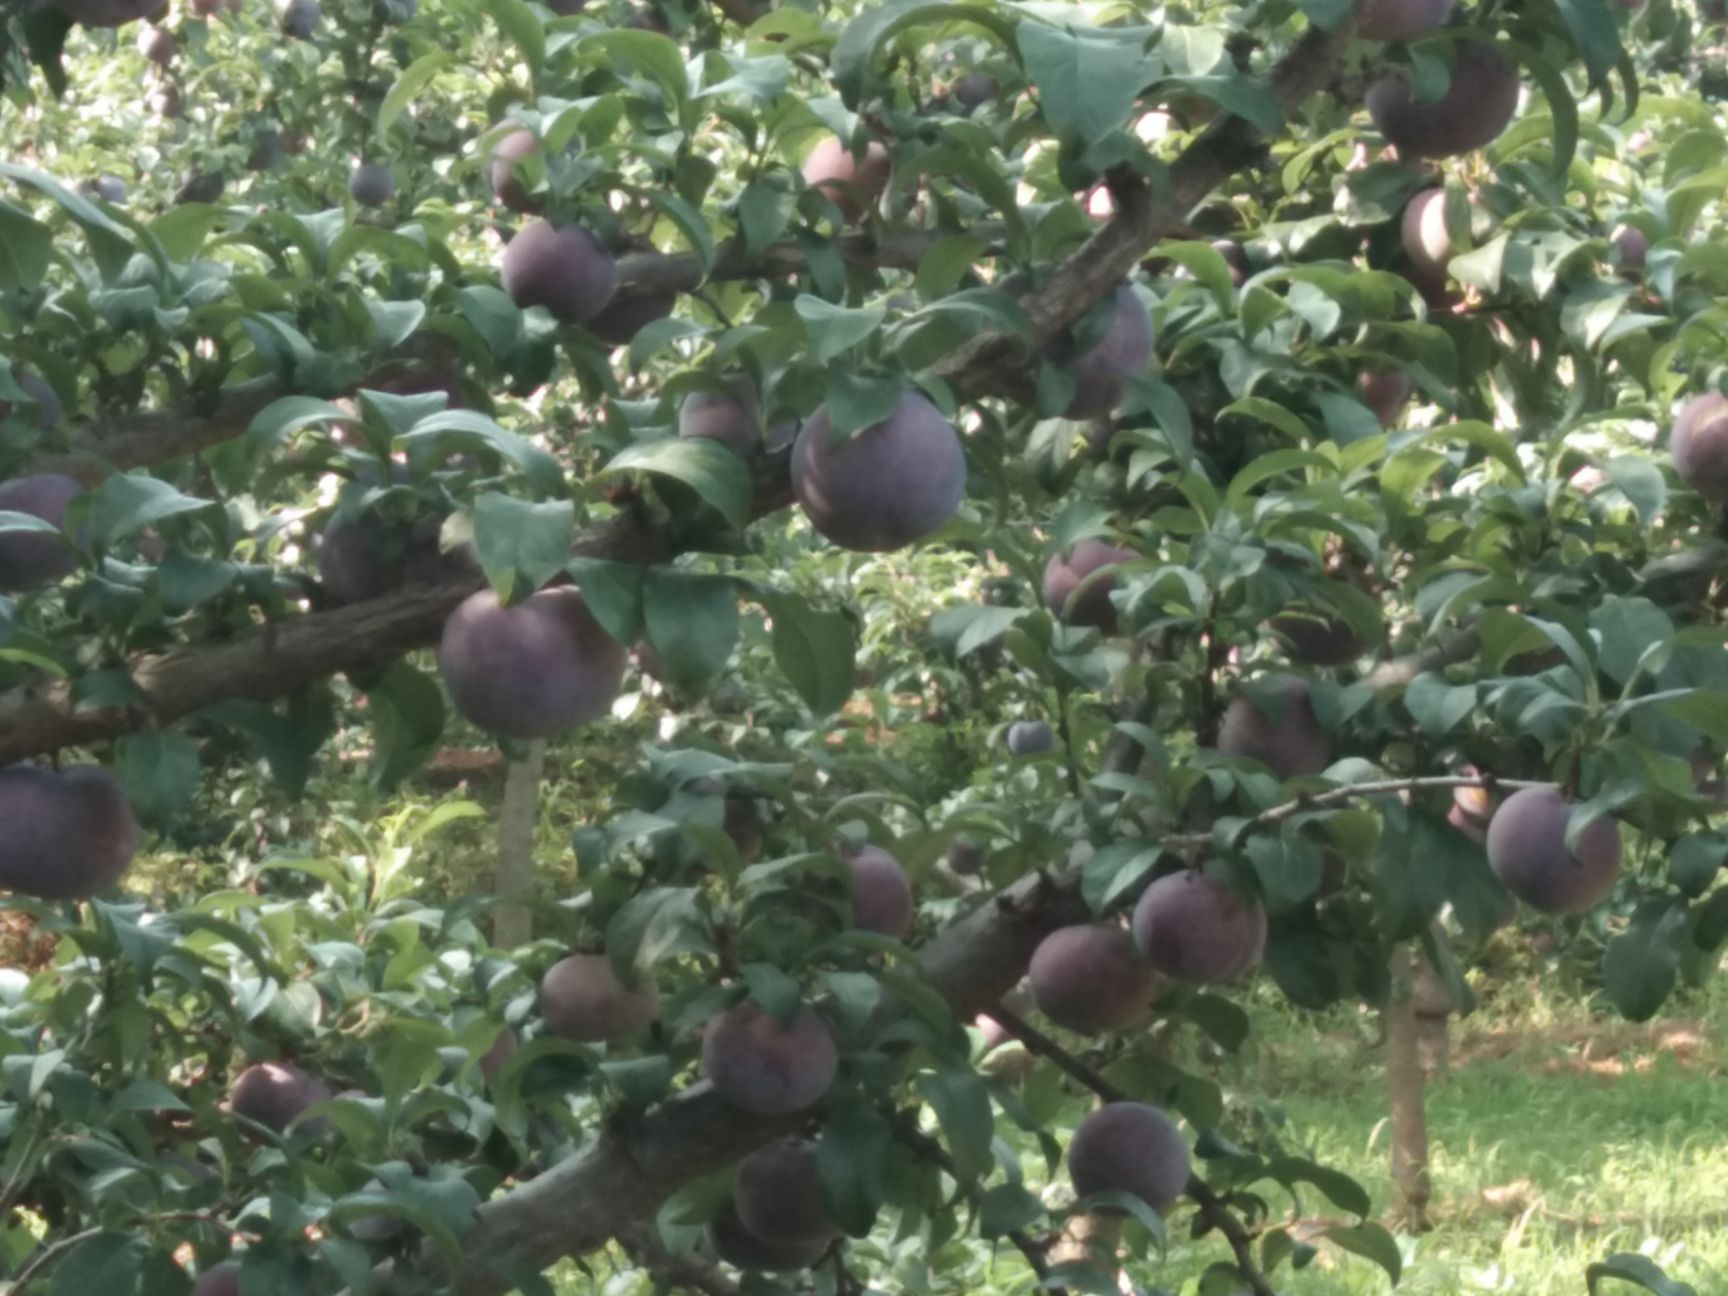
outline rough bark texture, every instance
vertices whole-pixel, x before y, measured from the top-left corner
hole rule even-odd
[[[1450,991],[1427,957],[1418,957],[1414,959],[1413,982],[1413,998],[1416,1021],[1419,1062],[1426,1078],[1445,1073],[1449,1066],[1449,1020],[1455,1010]]]
[[[1425,1077],[1419,1055],[1418,1023],[1414,982],[1416,964],[1421,961],[1406,944],[1394,949],[1391,964],[1391,993],[1383,1013],[1391,1138],[1390,1171],[1397,1200],[1396,1213],[1412,1231],[1423,1231],[1431,1227],[1426,1213],[1432,1191],[1428,1171],[1428,1143],[1425,1118]]]
[[[532,940],[532,903],[536,882],[533,854],[534,832],[538,817],[539,795],[546,754],[546,740],[529,740],[522,758],[509,763],[498,827],[499,852],[493,891],[500,901],[493,913],[492,944],[502,949],[512,949]]]

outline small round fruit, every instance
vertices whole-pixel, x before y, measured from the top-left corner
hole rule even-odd
[[[1443,25],[1451,15],[1456,0],[1367,0],[1358,11],[1356,33],[1362,39],[1383,42],[1404,41]]]
[[[838,1049],[825,1023],[811,1008],[801,1007],[789,1026],[784,1026],[753,1002],[745,1000],[709,1021],[702,1046],[702,1072],[722,1098],[744,1111],[759,1115],[781,1115],[800,1111],[815,1104],[830,1089],[838,1070]]]
[[[540,1012],[548,1030],[564,1038],[583,1043],[616,1043],[646,1028],[659,1014],[659,998],[656,986],[646,975],[641,975],[635,988],[626,987],[614,972],[610,959],[604,954],[576,954],[553,964],[543,977],[538,996]]]
[[[1055,746],[1055,735],[1049,724],[1040,720],[1014,722],[1006,729],[1004,740],[1008,751],[1014,756],[1031,756],[1049,751]]]
[[[140,842],[140,830],[124,791],[111,774],[102,766],[80,765],[56,770],[20,764],[0,770],[0,888],[53,901],[86,899],[116,884],[130,866]]]
[[[729,1203],[720,1215],[710,1223],[708,1233],[710,1246],[721,1260],[739,1269],[772,1273],[790,1273],[808,1269],[819,1261],[829,1248],[830,1239],[813,1240],[792,1244],[776,1244],[759,1237],[748,1229],[739,1217],[734,1203]]]
[[[1085,1035],[1125,1030],[1145,1021],[1158,988],[1158,973],[1136,947],[1133,937],[1122,927],[1112,923],[1088,923],[1061,928],[1047,936],[1036,948],[1029,967],[1030,989],[1039,1011],[1059,1026]]]
[[[891,157],[884,145],[875,141],[869,142],[862,157],[855,156],[838,137],[831,136],[821,141],[806,158],[802,172],[806,184],[823,192],[835,205],[847,221],[857,221],[866,210],[873,208],[887,188],[892,166]]]
[[[915,908],[915,902],[909,880],[902,865],[890,853],[867,843],[859,850],[844,852],[844,859],[851,875],[852,926],[856,929],[903,939],[911,929]]]
[[[512,211],[527,214],[537,213],[541,206],[530,194],[516,170],[516,164],[539,150],[539,140],[532,130],[518,129],[502,137],[495,146],[488,167],[488,177],[494,194],[500,203]]]
[[[1260,961],[1267,934],[1266,912],[1257,901],[1244,900],[1235,890],[1192,869],[1158,878],[1143,892],[1135,908],[1131,923],[1135,942],[1155,970],[1174,979],[1208,985],[1232,981]]]
[[[1083,1200],[1104,1192],[1129,1193],[1160,1214],[1168,1211],[1185,1189],[1191,1170],[1190,1152],[1176,1125],[1158,1108],[1139,1102],[1112,1102],[1091,1113],[1075,1128],[1067,1153],[1070,1176],[1076,1195]]]
[[[1096,628],[1106,634],[1114,633],[1119,620],[1110,596],[1117,587],[1116,577],[1105,570],[1137,559],[1138,554],[1129,549],[1112,546],[1095,539],[1080,540],[1067,555],[1053,554],[1046,564],[1043,581],[1043,599],[1049,610],[1070,625]],[[1077,595],[1076,590],[1096,572],[1106,572]]]
[[[580,323],[601,312],[616,291],[618,272],[613,256],[586,228],[575,224],[556,227],[544,220],[534,220],[517,233],[506,246],[500,271],[504,288],[518,307],[542,306],[560,321]]]
[[[240,1264],[234,1261],[226,1261],[203,1272],[193,1286],[190,1296],[240,1296]]]
[[[1515,64],[1495,45],[1475,40],[1456,41],[1451,81],[1446,92],[1433,103],[1417,103],[1408,73],[1399,68],[1375,81],[1366,93],[1366,103],[1376,127],[1402,157],[1444,158],[1460,155],[1487,146],[1506,129],[1517,109],[1522,87]]]
[[[1447,196],[1444,188],[1431,188],[1414,195],[1407,203],[1402,216],[1401,239],[1406,254],[1417,271],[1430,279],[1443,280],[1448,272],[1448,266],[1456,251],[1447,222]]]
[[[365,163],[356,167],[349,179],[348,188],[353,199],[361,206],[373,207],[382,206],[395,196],[396,186],[394,175],[388,167],[377,164]]]
[[[1098,418],[1110,413],[1122,402],[1126,379],[1144,373],[1156,343],[1153,322],[1145,303],[1131,286],[1123,283],[1114,293],[1114,315],[1102,339],[1072,362],[1071,371],[1075,385],[1075,392],[1064,412],[1066,418],[1078,420]]]
[[[1399,371],[1373,371],[1360,374],[1357,381],[1360,396],[1383,428],[1390,428],[1413,395],[1414,383],[1409,374]]]
[[[585,326],[591,334],[610,347],[628,346],[640,332],[650,324],[670,316],[677,304],[678,296],[676,291],[668,289],[662,291],[633,293],[615,296],[609,304],[586,322]]]
[[[1689,486],[1712,503],[1728,503],[1728,398],[1717,392],[1709,392],[1689,400],[1675,419],[1670,438],[1670,450],[1677,474]]]
[[[1502,803],[1489,822],[1486,845],[1490,865],[1511,894],[1538,911],[1553,915],[1579,914],[1596,906],[1613,890],[1622,870],[1622,842],[1619,824],[1608,816],[1598,816],[1585,827],[1573,849],[1567,849],[1565,839],[1576,808],[1554,787],[1538,787],[1519,790]]]
[[[840,1232],[825,1204],[813,1143],[792,1136],[768,1143],[738,1164],[734,1185],[734,1202],[739,1218],[752,1233],[771,1244],[786,1246],[827,1242]]]
[[[319,0],[289,0],[281,11],[280,26],[285,35],[297,39],[309,39],[322,21],[322,9]]]
[[[0,531],[0,593],[24,593],[61,579],[78,569],[78,557],[62,536],[38,530]],[[0,483],[0,512],[26,513],[57,527],[64,528],[66,506],[84,490],[76,480],[63,474],[35,474]]]
[[[820,407],[807,421],[794,442],[791,465],[793,489],[802,510],[818,532],[840,547],[863,552],[884,552],[899,549],[931,535],[945,526],[958,510],[966,482],[966,457],[957,431],[923,395],[910,391],[903,393],[893,413],[836,445],[827,405]]]
[[[265,1062],[247,1068],[234,1079],[229,1091],[229,1105],[234,1113],[280,1133],[299,1123],[307,1110],[332,1098],[331,1092],[324,1082],[295,1064],[289,1063]]]
[[[1247,694],[1235,698],[1227,708],[1218,734],[1217,749],[1224,755],[1259,760],[1281,779],[1318,774],[1331,762],[1331,743],[1314,712],[1307,683],[1298,677],[1284,676],[1276,683],[1277,705],[1273,713],[1264,712]]]
[[[1649,248],[1649,240],[1643,231],[1634,226],[1621,226],[1612,236],[1611,243],[1619,264],[1624,271],[1636,273],[1645,269]]]

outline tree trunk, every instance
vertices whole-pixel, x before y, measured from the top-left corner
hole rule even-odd
[[[1395,947],[1391,960],[1391,989],[1383,1016],[1391,1135],[1390,1172],[1397,1201],[1394,1211],[1411,1231],[1424,1231],[1430,1227],[1427,1211],[1431,1190],[1428,1168],[1428,1144],[1425,1115],[1425,1075],[1420,1060],[1419,1033],[1415,987],[1417,962],[1423,962],[1407,944]]]
[[[1429,1078],[1445,1073],[1449,1066],[1449,1020],[1456,1008],[1446,985],[1427,957],[1418,953],[1413,958],[1414,963],[1412,992],[1417,1029],[1418,1057],[1424,1074]]]
[[[536,826],[540,786],[546,753],[546,741],[538,739],[528,742],[522,759],[509,763],[498,830],[498,857],[494,890],[500,901],[493,914],[493,945],[503,949],[511,949],[532,939],[532,902],[536,881],[533,854],[534,830]]]

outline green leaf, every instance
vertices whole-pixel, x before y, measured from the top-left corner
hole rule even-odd
[[[521,49],[529,74],[537,75],[545,62],[546,48],[545,31],[541,21],[523,0],[488,0],[485,9],[497,24],[501,32]]]
[[[885,41],[898,32],[915,25],[943,22],[967,22],[981,27],[1011,52],[1014,47],[1014,23],[1010,18],[975,4],[926,4],[916,0],[870,6],[849,21],[834,44],[830,59],[833,78],[846,107],[857,110],[872,80],[875,56]]]
[[[1228,112],[1245,120],[1263,134],[1273,136],[1281,132],[1284,125],[1284,114],[1276,95],[1268,83],[1240,74],[1219,76],[1190,76],[1168,78],[1167,83],[1209,100]]]
[[[0,292],[30,293],[35,291],[46,275],[52,255],[52,235],[48,228],[12,204],[0,202]]]
[[[1625,685],[1632,676],[1640,660],[1652,646],[1664,643],[1672,637],[1675,629],[1667,614],[1647,599],[1609,594],[1602,598],[1590,615],[1589,626],[1598,640],[1598,662],[1601,670],[1618,684]]]
[[[417,58],[401,72],[379,106],[376,122],[376,137],[383,139],[417,96],[439,72],[457,60],[450,50],[434,49]]]
[[[447,410],[421,419],[410,432],[395,439],[408,451],[411,463],[423,462],[428,457],[432,467],[464,449],[489,451],[498,454],[521,470],[537,494],[544,496],[562,496],[567,492],[564,472],[557,459],[523,438],[505,430],[493,420],[475,412]]]
[[[1688,907],[1677,897],[1668,896],[1639,904],[1626,930],[1610,942],[1604,960],[1604,986],[1609,999],[1623,1016],[1633,1021],[1648,1021],[1662,1006],[1676,986],[1682,940],[1687,927]]]
[[[168,482],[142,475],[114,475],[89,495],[84,524],[92,543],[105,547],[135,535],[146,528],[175,516],[214,507],[210,502],[184,495]]]
[[[736,585],[730,577],[707,575],[656,568],[645,573],[642,597],[643,619],[649,640],[659,660],[661,676],[675,689],[696,689],[724,672],[738,637],[739,623]]]
[[[1371,1221],[1352,1226],[1335,1226],[1324,1229],[1321,1235],[1343,1249],[1374,1262],[1386,1271],[1395,1286],[1402,1277],[1402,1256],[1396,1241],[1384,1227]]]
[[[947,1141],[955,1169],[963,1179],[974,1180],[987,1173],[992,1165],[991,1147],[994,1134],[994,1118],[988,1088],[975,1072],[966,1069],[922,1074],[917,1081],[919,1090],[934,1111]]]
[[[702,437],[666,437],[633,445],[620,452],[600,471],[602,476],[625,471],[638,471],[675,480],[691,488],[733,526],[743,529],[750,522],[753,486],[749,468],[740,457],[713,439]]]
[[[713,947],[712,932],[695,887],[654,887],[641,892],[624,904],[613,916],[606,929],[606,952],[621,981],[634,985],[639,971],[645,971],[661,960],[682,953],[710,953]]]
[[[756,596],[771,618],[771,644],[777,663],[803,701],[819,719],[837,712],[850,696],[854,686],[854,668],[857,645],[855,625],[844,613],[814,610],[802,597],[758,591]]]
[[[436,751],[447,719],[443,692],[436,679],[403,660],[397,660],[367,692],[367,714],[372,724],[374,748],[369,775],[374,786],[387,791],[424,765]]]
[[[1018,1183],[1006,1183],[989,1188],[980,1201],[978,1224],[980,1235],[986,1239],[995,1239],[1015,1230],[1026,1229],[1044,1217],[1045,1208],[1036,1196]]]
[[[102,1231],[80,1242],[68,1252],[53,1271],[53,1279],[49,1290],[52,1296],[130,1296],[137,1291],[141,1264],[148,1248],[144,1238],[133,1233]]]
[[[1086,28],[1059,28],[1028,20],[1020,24],[1017,35],[1019,51],[1038,94],[1042,114],[1059,137],[1090,146],[1124,125],[1141,91],[1157,77],[1158,64],[1146,51],[1143,31],[1118,33]]]
[[[495,357],[506,357],[515,349],[523,334],[523,313],[502,289],[486,284],[466,286],[457,293],[457,305],[463,316],[482,338]]]
[[[179,733],[150,729],[122,737],[116,745],[116,773],[135,807],[147,820],[158,821],[172,817],[189,804],[197,791],[201,773],[198,749],[189,739]]]
[[[1666,503],[1666,482],[1660,470],[1648,459],[1630,456],[1616,456],[1605,461],[1601,467],[1609,482],[1624,495],[1633,508],[1641,524],[1652,525]]]
[[[474,541],[478,561],[502,601],[512,603],[541,588],[568,563],[574,531],[575,509],[568,499],[535,504],[490,491],[476,501],[473,517]]]
[[[1264,1172],[1267,1176],[1287,1185],[1303,1182],[1311,1184],[1322,1192],[1334,1205],[1359,1217],[1366,1217],[1372,1211],[1372,1202],[1366,1190],[1350,1176],[1307,1159],[1296,1157],[1281,1157],[1267,1164]]]
[[[1587,1289],[1591,1296],[1597,1296],[1599,1284],[1608,1279],[1629,1283],[1658,1296],[1699,1296],[1695,1288],[1667,1277],[1656,1263],[1647,1257],[1636,1253],[1613,1253],[1604,1261],[1589,1266],[1586,1271]]]
[[[653,31],[613,28],[585,36],[578,47],[582,53],[597,52],[603,62],[615,70],[619,62],[626,63],[658,85],[669,98],[668,115],[676,120],[690,92],[684,54],[676,43],[664,35]]]
[[[869,1235],[885,1195],[886,1170],[891,1142],[891,1130],[870,1099],[862,1095],[848,1095],[831,1107],[817,1146],[817,1166],[825,1200],[836,1223],[850,1236],[863,1237]]]
[[[597,559],[580,558],[569,562],[567,569],[575,580],[588,608],[606,631],[621,644],[632,644],[640,637],[642,629],[642,592],[644,572],[640,566]]]
[[[120,276],[135,253],[140,250],[138,237],[93,203],[63,186],[56,180],[46,174],[12,164],[0,163],[0,177],[8,177],[34,188],[58,204],[85,232],[94,258],[105,282],[112,282]],[[146,234],[143,238],[151,244],[146,250],[156,257],[159,265],[165,260]]]
[[[1473,684],[1451,686],[1441,675],[1426,671],[1410,682],[1405,691],[1404,702],[1412,717],[1430,738],[1438,738],[1449,732],[1474,711],[1477,705],[1477,687]]]
[[[1591,85],[1595,86],[1605,78],[1622,56],[1618,22],[1607,0],[1556,0],[1556,4],[1586,67]]]
[[[886,313],[882,307],[851,309],[834,305],[808,293],[799,295],[795,302],[796,311],[803,321],[817,363],[824,364],[871,335],[879,328]]]

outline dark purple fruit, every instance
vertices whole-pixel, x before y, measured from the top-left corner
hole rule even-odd
[[[1262,762],[1281,779],[1317,774],[1330,764],[1331,744],[1314,713],[1307,683],[1299,678],[1287,675],[1278,682],[1279,704],[1273,714],[1264,713],[1248,695],[1238,696],[1227,708],[1218,734],[1217,749],[1226,756],[1250,758]]]
[[[751,1232],[738,1216],[735,1205],[729,1202],[722,1214],[710,1223],[708,1233],[710,1245],[721,1260],[740,1269],[773,1273],[789,1273],[811,1268],[827,1251],[831,1242],[826,1239],[789,1244],[770,1243]]]
[[[739,1163],[734,1184],[734,1205],[741,1221],[750,1232],[768,1243],[785,1246],[825,1243],[840,1232],[825,1204],[817,1167],[814,1143],[790,1136],[768,1143]]]
[[[534,214],[540,210],[540,204],[531,196],[516,169],[516,164],[540,149],[539,140],[532,130],[518,129],[502,137],[495,146],[488,167],[488,177],[493,191],[499,202],[512,211],[525,214]]]
[[[1131,286],[1123,283],[1115,292],[1115,311],[1111,323],[1102,340],[1072,361],[1071,371],[1075,384],[1075,392],[1063,414],[1075,420],[1099,418],[1112,412],[1122,401],[1126,379],[1143,373],[1151,357],[1155,340],[1153,323],[1146,305]]]
[[[1376,127],[1402,157],[1451,157],[1482,148],[1501,135],[1515,114],[1522,87],[1515,64],[1496,46],[1478,40],[1457,41],[1450,85],[1439,101],[1417,104],[1408,74],[1399,68],[1375,81],[1366,94],[1366,103]]]
[[[1356,33],[1362,39],[1383,42],[1404,41],[1443,25],[1450,16],[1456,0],[1367,0],[1358,13]]]
[[[1084,1034],[1126,1030],[1145,1021],[1158,990],[1158,973],[1137,948],[1129,931],[1113,923],[1088,923],[1061,928],[1042,940],[1033,954],[1028,973],[1032,996],[1040,1012],[1061,1027]]]
[[[601,311],[611,299],[617,286],[618,271],[614,258],[585,227],[573,224],[557,228],[543,220],[535,220],[518,232],[505,249],[501,268],[503,287],[519,307],[542,306],[561,321],[582,323]]]
[[[1556,915],[1579,914],[1597,906],[1612,890],[1622,870],[1622,842],[1619,824],[1608,816],[1597,817],[1584,829],[1572,851],[1566,848],[1565,837],[1576,808],[1554,787],[1525,788],[1508,797],[1495,812],[1488,828],[1486,843],[1489,863],[1512,896],[1544,914]]]
[[[763,1116],[794,1113],[814,1105],[829,1090],[838,1070],[838,1051],[824,1020],[808,1007],[801,1008],[790,1025],[784,1027],[752,1001],[743,1001],[708,1022],[702,1045],[702,1072],[720,1096],[742,1110]]]
[[[1728,398],[1717,392],[1709,392],[1692,399],[1682,408],[1673,425],[1670,440],[1670,450],[1677,474],[1689,486],[1712,503],[1728,503]]]
[[[63,578],[78,568],[78,557],[63,537],[43,531],[0,531],[0,592],[24,593]],[[0,511],[24,513],[63,528],[67,504],[84,490],[76,480],[63,474],[35,474],[0,483]]]
[[[1359,375],[1357,382],[1360,396],[1383,428],[1391,428],[1415,390],[1413,381],[1407,373],[1396,371],[1371,371]]]
[[[394,175],[387,166],[366,163],[357,166],[350,176],[348,186],[350,194],[359,205],[370,207],[382,206],[395,196],[396,186]]]
[[[791,467],[794,492],[803,511],[817,531],[840,547],[863,552],[893,551],[931,535],[946,525],[958,509],[966,483],[966,461],[961,441],[952,424],[920,393],[907,391],[890,417],[867,427],[837,446],[826,404],[809,418],[794,444]]]
[[[549,737],[607,714],[621,687],[626,659],[624,648],[597,623],[575,588],[559,587],[541,591],[519,604],[504,608],[489,588],[470,596],[446,622],[439,649],[439,667],[457,710],[474,725],[493,733],[520,738]]]
[[[616,1043],[644,1029],[659,1013],[659,996],[654,982],[644,974],[633,989],[620,982],[607,956],[578,954],[555,963],[544,975],[539,992],[539,1009],[549,1031],[557,1035],[581,1043]]]
[[[902,865],[892,855],[876,846],[867,844],[857,851],[845,853],[844,857],[851,874],[852,927],[903,939],[911,928],[915,905],[910,883]]]
[[[71,766],[60,771],[16,764],[0,772],[0,888],[53,901],[90,898],[116,883],[130,866],[140,841],[140,830],[123,789],[104,767],[90,765]]]
[[[240,1266],[237,1261],[226,1261],[202,1273],[192,1288],[191,1296],[239,1296]]]
[[[1005,746],[1012,755],[1019,756],[1037,755],[1051,750],[1055,744],[1055,734],[1046,722],[1039,720],[1029,721],[1016,721],[1009,726],[1004,735]]]
[[[1207,985],[1232,981],[1260,961],[1268,931],[1265,911],[1257,902],[1246,900],[1227,886],[1191,869],[1159,878],[1143,892],[1131,918],[1134,940],[1155,970],[1175,979]]]
[[[1076,590],[1094,573],[1135,560],[1138,556],[1134,551],[1109,545],[1095,538],[1078,541],[1066,557],[1054,553],[1046,564],[1043,582],[1043,600],[1052,613],[1071,625],[1096,628],[1107,634],[1114,633],[1118,619],[1110,595],[1118,586],[1114,575],[1105,573],[1076,596]]]
[[[229,1091],[229,1103],[232,1112],[282,1134],[296,1124],[307,1110],[332,1098],[331,1091],[323,1081],[293,1063],[266,1062],[249,1067],[234,1079]]]
[[[839,138],[830,136],[818,143],[805,160],[802,173],[806,184],[822,191],[840,211],[847,221],[856,221],[864,212],[873,208],[887,189],[892,167],[891,156],[885,146],[875,141],[870,142],[861,158],[853,154]]]
[[[737,377],[729,381],[725,392],[704,390],[692,391],[683,398],[678,410],[677,427],[679,436],[708,438],[723,444],[741,457],[751,458],[755,453],[761,441],[760,411],[754,391],[748,380]]]
[[[283,33],[294,39],[309,39],[322,20],[322,11],[319,0],[289,0],[281,13],[280,23]]]
[[[650,324],[669,316],[677,304],[678,294],[671,289],[657,292],[635,293],[615,297],[607,306],[588,320],[585,326],[591,334],[609,346],[618,347],[629,345],[639,333]]]
[[[1068,1148],[1068,1166],[1075,1193],[1082,1200],[1104,1192],[1123,1192],[1138,1198],[1157,1213],[1167,1212],[1183,1192],[1191,1170],[1190,1152],[1176,1125],[1158,1108],[1139,1102],[1113,1102],[1092,1112],[1076,1128]]]

